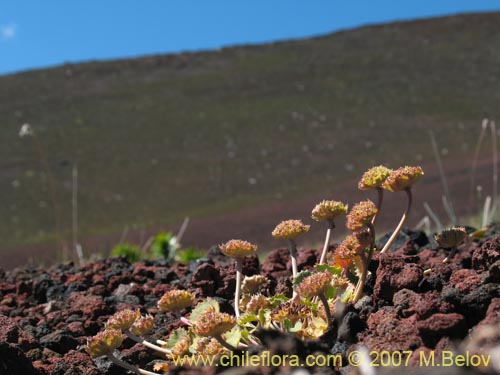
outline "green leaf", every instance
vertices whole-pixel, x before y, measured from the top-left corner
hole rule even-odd
[[[240,328],[236,325],[237,326],[234,326],[232,330],[225,334],[225,341],[229,344],[235,347],[238,347],[242,336]]]
[[[325,297],[328,299],[332,299],[336,297],[337,295],[337,289],[329,285],[326,290],[325,293]]]
[[[303,325],[301,321],[297,321],[293,327],[289,329],[289,332],[295,333],[300,331],[302,329],[302,325]]]
[[[241,316],[238,323],[241,325],[243,325],[254,322],[258,322],[259,321],[259,317],[255,314],[251,313],[247,313]]]
[[[293,286],[296,286],[300,284],[304,278],[305,278],[311,275],[312,273],[313,272],[306,270],[308,271],[303,271],[299,272],[295,278],[294,278],[293,282]]]
[[[282,294],[278,294],[269,298],[270,303],[272,307],[273,308],[274,308],[280,304],[281,304],[290,300],[289,298]]]
[[[355,289],[353,285],[349,285],[345,292],[343,293],[341,297],[341,301],[344,303],[347,303],[350,299],[353,294]]]
[[[342,271],[342,269],[340,266],[336,265],[320,264],[322,265],[316,265],[315,268],[318,272],[323,272],[328,271],[333,275],[341,275]]]
[[[192,311],[190,315],[189,319],[192,323],[196,322],[200,315],[210,307],[214,307],[216,311],[216,312],[220,312],[220,308],[219,304],[216,300],[208,298],[208,299],[196,305],[196,306]]]
[[[178,341],[178,340],[187,335],[188,335],[188,331],[184,328],[179,328],[175,330],[169,335],[167,342],[167,348],[172,349],[174,346]]]

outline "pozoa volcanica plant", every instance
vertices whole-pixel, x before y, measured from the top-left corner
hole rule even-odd
[[[297,245],[298,237],[306,235],[311,228],[300,220],[286,220],[278,224],[272,232],[272,237],[287,241],[291,263],[292,290],[285,294],[269,295],[265,286],[271,281],[262,275],[244,276],[242,264],[245,257],[256,253],[258,246],[246,241],[234,239],[220,245],[221,253],[234,259],[236,278],[234,304],[234,314],[222,313],[218,301],[209,297],[193,306],[197,296],[186,290],[170,290],[159,299],[157,306],[160,311],[173,312],[183,325],[173,331],[163,340],[150,339],[149,335],[154,327],[152,316],[141,316],[140,310],[126,310],[115,313],[105,325],[105,329],[88,341],[87,350],[92,357],[106,356],[114,363],[138,374],[155,374],[124,362],[114,354],[125,339],[134,340],[157,352],[166,359],[165,363],[158,363],[154,370],[165,371],[170,360],[183,356],[200,355],[216,356],[229,351],[243,351],[260,344],[255,332],[262,328],[275,330],[295,335],[304,340],[319,338],[329,329],[336,306],[340,303],[356,303],[362,296],[372,258],[375,253],[384,253],[388,250],[404,224],[411,208],[413,186],[423,175],[422,168],[407,166],[394,170],[379,165],[364,173],[358,185],[361,190],[377,190],[377,204],[368,199],[353,205],[349,212],[347,204],[338,201],[323,200],[314,207],[311,214],[312,220],[328,224],[326,238],[317,263],[311,270],[298,270],[297,255],[300,250]],[[407,207],[398,225],[382,249],[377,249],[375,245],[375,224],[382,210],[384,191],[395,192],[404,191],[408,199]],[[468,234],[461,228],[452,228],[435,238],[440,246],[451,251],[447,259],[452,257],[457,246]],[[330,252],[330,238],[336,222],[345,214],[347,230],[352,231],[334,250]]]

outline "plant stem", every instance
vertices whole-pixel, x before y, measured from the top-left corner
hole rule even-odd
[[[290,240],[289,247],[290,256],[292,265],[292,274],[293,280],[294,280],[298,273],[297,262],[297,252],[296,245],[294,241],[295,240]],[[293,292],[293,296],[292,297],[294,298],[298,295],[294,288]]]
[[[383,188],[379,187],[377,187],[378,198],[377,205],[377,212],[373,217],[371,223],[372,225],[376,225],[375,224],[379,215],[380,211],[383,201],[383,197],[384,193]]]
[[[330,243],[331,233],[332,231],[335,227],[333,220],[328,220],[328,227],[324,245],[321,255],[319,263],[320,265],[324,263],[326,258],[326,256]]]
[[[128,337],[134,341],[143,345],[149,348],[164,354],[171,354],[171,350],[163,348],[152,343],[140,337],[135,335],[128,330],[123,331],[126,335]]]
[[[454,247],[450,249],[450,253],[449,254],[443,261],[443,263],[448,263],[451,258],[453,258],[456,252],[457,248],[455,247]]]
[[[292,275],[294,279],[296,277],[298,273],[297,264],[297,252],[296,245],[294,241],[295,240],[290,240],[289,247],[290,256],[292,265]]]
[[[363,266],[362,273],[355,290],[353,301],[354,303],[358,301],[361,297],[364,285],[365,284],[369,268],[375,247],[375,230],[373,224],[368,224],[367,226],[372,237],[372,239],[368,253],[368,257],[365,257],[364,253],[361,253],[361,257]]]
[[[387,252],[395,240],[404,224],[405,224],[408,215],[412,205],[412,195],[411,188],[408,188],[404,190],[407,194],[408,198],[408,204],[406,209],[398,225],[387,242],[383,248],[380,252],[381,253]]]
[[[327,300],[324,294],[319,294],[321,295],[318,295],[319,300],[321,301],[324,306],[327,320],[328,327],[331,323],[331,313],[329,305]]]
[[[107,353],[107,358],[113,362],[115,364],[119,366],[135,373],[135,374],[148,375],[159,375],[156,373],[145,370],[139,368],[131,365],[126,362],[123,361],[114,356],[112,353]]]
[[[236,318],[239,319],[240,317],[240,310],[239,306],[240,298],[241,283],[242,275],[242,259],[240,258],[236,258],[236,283],[235,296],[235,300],[234,305]]]
[[[359,277],[354,293],[353,298],[350,300],[354,303],[356,303],[361,297],[363,290],[364,284],[366,280],[368,269],[366,264],[367,260],[363,252],[360,256],[362,260],[361,264],[362,264],[363,269],[362,267],[360,279]]]

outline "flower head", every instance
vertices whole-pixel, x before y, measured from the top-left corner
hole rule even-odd
[[[172,290],[165,293],[158,302],[158,308],[162,311],[176,311],[192,306],[195,296],[191,293],[187,291],[183,290]]]
[[[281,239],[288,239],[292,240],[301,235],[308,232],[310,228],[310,225],[306,225],[300,220],[286,220],[288,221],[283,221],[276,226],[272,233],[273,237]]]
[[[140,310],[138,309],[135,310],[127,309],[118,312],[111,316],[105,324],[106,329],[111,330],[122,330],[124,331],[130,329],[135,322],[141,317]]]
[[[228,331],[232,329],[236,323],[236,318],[226,313],[221,313],[216,311],[213,307],[209,307],[202,313],[194,323],[193,327],[193,331],[196,335],[201,336],[213,336],[211,337],[219,336]]]
[[[374,203],[370,200],[366,200],[358,203],[353,207],[347,217],[346,225],[348,229],[352,231],[356,231],[363,228],[367,225],[370,224],[372,219],[378,210]]]
[[[196,347],[196,351],[197,355],[204,356],[216,356],[222,353],[225,349],[217,340],[213,338],[203,337],[198,342]]]
[[[392,192],[400,191],[411,188],[424,174],[422,168],[418,166],[416,167],[405,166],[393,171],[386,179],[382,185],[383,188],[388,190]]]
[[[343,276],[336,275],[332,275],[331,285],[336,288],[344,288],[348,286],[349,284],[349,279]]]
[[[328,272],[318,272],[306,277],[298,284],[296,288],[297,294],[303,297],[307,298],[311,298],[315,296],[323,295],[332,280],[332,275]]]
[[[347,205],[343,204],[342,202],[330,200],[324,200],[317,204],[312,211],[312,216],[311,214],[312,219],[318,222],[321,221],[331,221],[342,214],[346,214],[348,209]]]
[[[442,231],[439,235],[435,235],[434,237],[436,241],[441,248],[448,249],[454,248],[460,244],[467,236],[467,230],[463,227],[453,227]]]
[[[355,235],[349,235],[338,245],[333,254],[333,263],[339,265],[344,268],[348,268],[354,259],[364,248],[359,241]]]
[[[279,305],[271,312],[271,316],[272,320],[278,323],[282,323],[286,320],[289,320],[293,325],[299,320],[313,316],[313,312],[310,307],[298,302],[293,301],[295,300],[290,300]]]
[[[106,329],[100,332],[88,341],[86,349],[90,356],[94,358],[111,353],[122,344],[123,338],[122,332],[120,330],[110,329]]]
[[[235,258],[241,258],[255,253],[257,249],[257,246],[252,244],[249,242],[241,240],[235,240],[233,239],[224,244],[221,244],[219,247],[222,253],[227,256]]]
[[[189,335],[185,335],[178,339],[176,343],[174,345],[171,350],[172,354],[172,356],[176,357],[180,357],[184,355],[189,352],[189,348],[191,344],[191,339]]]
[[[252,296],[246,305],[246,311],[252,313],[256,314],[262,309],[264,309],[270,306],[270,303],[266,297],[260,294],[257,294]]]
[[[147,315],[147,316],[142,317],[134,323],[130,329],[131,333],[137,336],[144,336],[151,332],[154,326],[154,319],[151,315]]]
[[[261,275],[255,275],[248,277],[247,275],[243,280],[241,289],[243,293],[248,294],[254,294],[258,292],[260,287],[265,284],[269,282],[269,280],[265,277]]]
[[[391,174],[392,170],[384,166],[380,165],[381,166],[376,166],[371,168],[364,173],[361,179],[358,184],[358,188],[361,190],[368,190],[381,187],[387,177]]]

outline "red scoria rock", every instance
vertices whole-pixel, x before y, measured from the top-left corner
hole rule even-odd
[[[475,269],[483,271],[488,269],[490,265],[494,263],[498,260],[500,260],[500,235],[491,240],[486,242],[479,248],[474,251],[472,258],[472,264]]]
[[[14,344],[24,351],[26,351],[35,347],[36,347],[36,340],[19,327],[14,319],[7,317],[3,315],[0,315],[0,342],[4,342]]]
[[[404,256],[392,254],[382,254],[378,257],[379,263],[373,295],[375,303],[379,303],[381,299],[387,302],[391,302],[395,292],[404,288],[412,290],[417,290],[420,282],[423,276],[423,271],[422,267],[414,263],[419,258],[410,256]]]
[[[416,321],[416,315],[409,318],[399,319],[395,308],[391,307],[384,307],[368,317],[368,330],[364,331],[361,335],[360,343],[364,344],[371,350],[380,351],[385,350],[392,351],[413,350],[424,345],[418,331]]]
[[[461,269],[454,272],[451,276],[449,282],[450,285],[455,288],[461,292],[466,293],[470,292],[478,287],[482,282],[481,278],[474,270],[470,269]]]
[[[426,344],[431,347],[434,347],[437,342],[444,336],[455,338],[463,338],[467,331],[467,326],[465,318],[463,315],[456,313],[449,313],[447,314],[437,313],[425,320],[417,323],[418,330],[422,336],[422,338]]]

